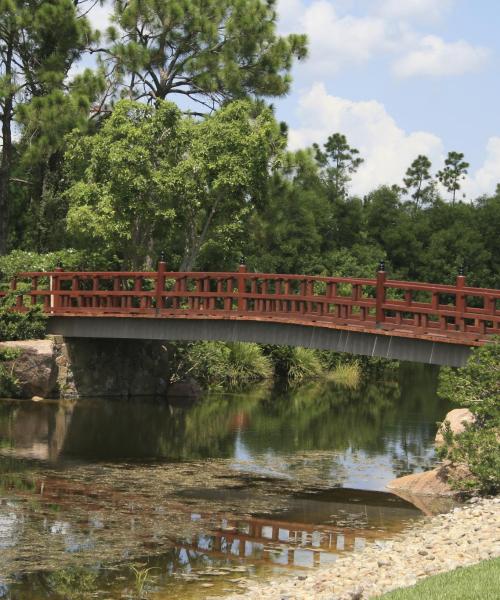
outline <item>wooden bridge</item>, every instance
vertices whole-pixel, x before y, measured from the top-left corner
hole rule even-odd
[[[255,273],[249,271],[241,264],[237,272],[168,272],[165,262],[159,262],[157,272],[70,272],[57,269],[51,272],[21,272],[11,281],[11,293],[16,295],[13,310],[26,311],[29,306],[40,305],[49,316],[48,332],[69,337],[186,340],[212,339],[296,345],[405,360],[458,366],[464,364],[471,347],[485,344],[494,334],[500,334],[500,290],[468,287],[465,276],[458,275],[454,286],[389,280],[382,264],[374,279]]]

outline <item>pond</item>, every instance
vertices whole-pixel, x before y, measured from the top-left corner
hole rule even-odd
[[[355,389],[328,382],[310,384],[296,389],[279,389],[262,386],[237,394],[210,393],[199,399],[100,399],[65,402],[0,400],[0,598],[23,600],[82,598],[136,598],[171,599],[208,598],[244,588],[247,579],[282,573],[296,574],[334,562],[341,553],[355,551],[373,540],[383,547],[384,541],[428,513],[449,508],[446,504],[417,506],[384,490],[389,479],[430,467],[434,463],[433,442],[437,423],[450,408],[436,396],[437,368],[403,363],[399,368],[372,376]]]

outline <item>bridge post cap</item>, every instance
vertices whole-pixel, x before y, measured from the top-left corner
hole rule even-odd
[[[385,262],[384,260],[380,260],[378,268],[379,273],[380,272],[385,272]]]

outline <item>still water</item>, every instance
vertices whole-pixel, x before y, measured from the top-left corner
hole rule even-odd
[[[334,562],[340,554],[362,548],[367,542],[383,542],[427,513],[448,508],[419,502],[415,504],[384,491],[389,479],[432,466],[436,424],[450,408],[436,396],[437,369],[408,363],[395,370],[371,377],[356,389],[320,382],[287,391],[263,386],[241,394],[209,394],[197,400],[87,400],[69,403],[0,400],[0,599],[21,600],[88,598],[151,598],[155,600],[205,598],[244,588],[246,579],[284,572],[295,573]]]

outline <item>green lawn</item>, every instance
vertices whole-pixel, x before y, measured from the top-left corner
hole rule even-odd
[[[500,558],[484,561],[471,567],[461,568],[425,579],[411,587],[395,590],[378,598],[386,600],[500,600]]]

